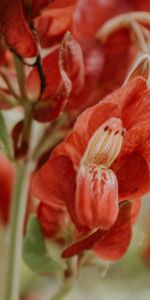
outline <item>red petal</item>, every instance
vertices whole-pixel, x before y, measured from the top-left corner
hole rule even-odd
[[[64,71],[62,71],[61,74],[62,74],[62,78],[58,88],[53,97],[50,98],[49,101],[42,102],[42,101],[37,105],[34,116],[36,117],[34,118],[40,122],[47,122],[57,118],[64,109],[65,106],[67,102],[68,97],[71,91],[71,82],[68,77]]]
[[[128,155],[125,159],[119,161],[114,164],[113,169],[117,177],[119,189],[119,198],[122,199],[130,199],[142,196],[144,194],[149,191],[150,183],[150,174],[148,165],[144,158],[138,153],[138,152],[134,151],[132,153]]]
[[[79,224],[85,227],[92,229],[96,228],[107,229],[111,227],[114,223],[117,217],[119,208],[118,207],[118,188],[117,181],[115,175],[111,170],[107,169],[101,165],[97,166],[93,164],[89,165],[81,164],[78,172],[77,179],[77,185],[75,205],[76,213],[78,220]]]
[[[105,98],[109,101],[112,101],[112,96],[114,101],[114,102],[118,104],[122,113],[122,117],[124,125],[124,127],[128,129],[132,127],[139,122],[143,121],[145,117],[143,117],[146,112],[147,108],[148,110],[148,115],[149,113],[149,107],[147,107],[147,102],[149,98],[148,86],[147,85],[146,81],[141,77],[137,77],[129,82],[125,86],[120,88],[115,91],[110,95]]]
[[[73,6],[61,9],[51,9],[45,10],[39,18],[35,21],[35,25],[37,30],[40,43],[43,48],[48,48],[55,44],[60,43],[62,38],[66,31],[70,29],[71,25],[72,15],[74,10]]]
[[[136,0],[137,4],[139,10],[144,11],[150,11],[150,4],[149,0]]]
[[[98,229],[98,230],[86,238],[70,246],[66,249],[63,251],[62,256],[63,258],[67,258],[80,253],[93,247],[94,251],[98,251],[94,248],[100,247],[98,245],[102,245],[101,249],[103,253],[104,248],[105,248],[107,256],[109,255],[109,259],[110,257],[111,251],[109,251],[111,245],[113,251],[113,256],[114,258],[117,254],[124,255],[123,250],[124,252],[126,251],[130,241],[131,235],[130,213],[131,207],[131,203],[127,202],[123,202],[120,206],[119,214],[117,220],[110,230],[106,231]],[[115,254],[114,251],[115,251],[117,252]],[[124,235],[125,232],[125,237]]]
[[[34,18],[38,16],[41,10],[47,6],[48,6],[49,2],[49,0],[35,0],[37,1],[32,1],[32,17]]]
[[[78,43],[67,33],[60,47],[60,49],[56,49],[46,57],[43,61],[43,71],[46,78],[46,87],[42,96],[35,109],[35,117],[38,121],[42,122],[46,122],[51,120],[59,116],[65,105],[71,92],[72,84],[69,78],[69,75],[74,85],[78,84],[81,88],[83,77],[83,71],[82,56],[80,57],[81,52]],[[78,51],[73,52],[72,46],[77,49],[78,47]],[[38,71],[33,70],[32,74],[36,79],[35,72]],[[31,81],[32,76],[30,76]]]
[[[73,130],[66,140],[55,149],[54,154],[55,155],[63,154],[69,157],[73,162],[76,167],[79,166],[80,161],[86,149],[88,143],[90,139],[93,134],[101,125],[103,123],[108,119],[112,117],[120,117],[120,113],[117,105],[114,103],[106,101],[103,101],[88,109],[78,117],[77,122],[76,122]]]
[[[102,239],[104,238],[107,233],[108,232],[99,229],[91,235],[86,238],[85,239],[78,242],[70,246],[66,249],[63,251],[62,256],[63,258],[67,258],[78,254],[84,251],[85,250],[91,249],[97,241],[97,240]]]
[[[114,261],[120,259],[126,252],[128,248],[131,238],[131,224],[130,219],[131,203],[127,202],[128,203],[122,203],[120,206],[120,210],[118,218],[116,222],[109,231],[107,235],[104,239],[99,241],[94,245],[93,249],[96,254],[101,258]]]
[[[83,88],[81,92],[77,95],[72,94],[69,99],[67,106],[67,111],[75,111],[79,112],[79,110],[83,111],[82,110],[88,107],[92,104],[93,104],[97,103],[97,99],[101,99],[95,95],[96,88],[99,83],[99,79],[102,71],[104,60],[104,55],[102,47],[100,43],[96,40],[91,39],[83,42],[85,43],[82,46],[83,53],[84,57],[85,71],[85,83]]]
[[[114,4],[116,4],[116,0],[108,0],[106,3],[100,0],[86,0],[82,1],[79,1],[74,14],[73,22],[73,26],[74,32],[77,37],[81,39],[88,37],[93,36],[95,33],[99,28],[106,20],[112,16],[112,9],[114,9]]]
[[[132,3],[136,1],[127,1],[109,0],[105,1],[101,0],[85,0],[83,1],[79,1],[76,7],[76,9],[74,15],[73,23],[74,27],[74,31],[77,37],[82,40],[86,37],[93,37],[98,30],[107,20],[116,15],[119,14],[134,10],[136,9],[136,3]]]
[[[67,157],[63,156],[60,156],[56,158],[49,159],[46,163],[37,173],[33,181],[32,188],[32,192],[34,196],[35,197],[41,200],[43,203],[48,204],[52,202],[53,203],[64,205],[66,201],[73,201],[75,193],[75,173],[73,169],[72,163]]]
[[[32,57],[37,55],[37,49],[36,42],[25,20],[22,7],[21,0],[14,0],[16,1],[8,0],[1,0],[0,9],[0,31],[2,35],[3,35],[9,47],[17,52],[20,56],[27,57]]]
[[[66,33],[62,46],[63,46],[65,51],[64,62],[64,68],[72,82],[72,86],[73,92],[74,94],[78,94],[81,90],[84,84],[84,67],[83,56],[81,48],[79,44],[72,36],[69,32],[67,33]]]
[[[7,157],[1,154],[0,157],[0,198],[0,217],[1,221],[5,224],[7,224],[9,219],[9,211],[11,198],[13,182],[14,180],[15,174],[13,166],[9,160],[8,161]]]
[[[62,1],[58,0],[53,0],[52,3],[49,4],[49,8],[63,8],[74,5],[77,1],[78,0],[60,0]]]
[[[66,215],[66,211],[65,207],[55,203],[53,204],[49,203],[49,205],[47,205],[43,203],[41,203],[38,210],[38,217],[40,221],[41,226],[45,236],[49,238],[55,235],[61,231],[65,225],[65,224],[67,220]]]

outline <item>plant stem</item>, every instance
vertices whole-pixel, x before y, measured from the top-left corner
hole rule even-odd
[[[64,298],[72,289],[75,283],[76,277],[77,277],[78,267],[78,256],[71,257],[73,258],[68,259],[68,268],[65,272],[64,281],[64,283],[62,287],[50,300],[60,300]]]
[[[20,100],[21,102],[23,101],[24,103],[24,100],[22,100],[27,98],[26,94],[25,85],[25,73],[24,66],[20,58],[16,56],[18,55],[14,54],[14,60],[16,69],[16,73],[18,81],[18,84],[20,92],[20,96],[21,96]]]
[[[73,286],[73,280],[71,279],[67,279],[62,287],[50,300],[60,300],[64,298],[71,290]]]
[[[30,176],[32,169],[29,163],[19,162],[16,166],[16,181],[14,186],[14,190],[12,200],[12,208],[10,220],[10,241],[8,255],[8,264],[6,277],[5,290],[4,300],[19,300],[19,289],[20,267],[21,259],[22,241],[24,222],[28,192],[29,182]]]

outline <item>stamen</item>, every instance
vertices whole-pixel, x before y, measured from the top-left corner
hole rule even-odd
[[[98,128],[91,138],[87,147],[87,149],[85,153],[81,162],[82,163],[93,163],[97,165],[101,164],[106,166],[107,168],[111,165],[118,155],[120,151],[125,133],[125,129],[122,127],[122,123],[121,119],[117,118],[110,118],[100,127]]]

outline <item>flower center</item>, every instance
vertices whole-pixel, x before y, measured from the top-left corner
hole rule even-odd
[[[110,118],[98,128],[91,138],[89,142],[86,150],[82,159],[81,163],[89,164],[92,163],[98,165],[104,165],[108,167],[112,164],[118,155],[121,149],[122,144],[124,135],[125,133],[125,129],[123,128],[121,119],[117,118]]]

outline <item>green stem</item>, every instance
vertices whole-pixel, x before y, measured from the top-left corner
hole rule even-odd
[[[27,98],[26,94],[25,85],[25,73],[24,66],[20,58],[18,57],[16,57],[18,56],[14,54],[14,59],[16,71],[18,82],[19,89],[20,91],[20,96],[23,98],[19,100],[24,102],[24,98],[25,99]]]
[[[28,194],[29,183],[31,171],[31,166],[27,163],[20,162],[16,166],[16,172],[17,170],[16,179],[12,200],[12,208],[10,222],[10,241],[8,255],[8,264],[6,276],[5,291],[4,300],[19,300],[19,289],[20,267],[21,260],[22,240],[25,214]]]
[[[78,256],[75,256],[67,260],[68,265],[68,269],[65,271],[64,282],[64,283],[62,287],[50,300],[60,300],[64,298],[70,291],[71,293],[71,291],[74,286],[76,280],[78,269]]]
[[[62,288],[49,300],[60,300],[64,298],[71,290],[73,286],[73,280],[71,279],[67,279],[64,284]]]

